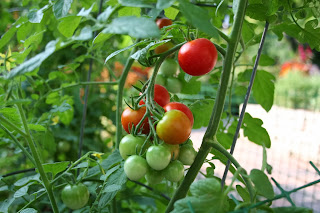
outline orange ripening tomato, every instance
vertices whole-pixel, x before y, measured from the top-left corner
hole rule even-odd
[[[135,126],[135,128],[143,117],[146,112],[146,107],[142,107],[136,110],[134,110],[129,107],[127,107],[123,112],[121,118],[121,122],[124,129],[129,134],[132,127],[133,126]],[[149,127],[148,120],[149,119],[145,118],[142,123],[142,124],[138,130],[143,132],[141,133],[148,134],[150,130]]]

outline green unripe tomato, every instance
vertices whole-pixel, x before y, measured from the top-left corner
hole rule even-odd
[[[148,183],[152,185],[155,185],[161,183],[164,178],[164,176],[163,171],[158,171],[151,168],[150,167],[145,176],[145,177]]]
[[[149,147],[146,154],[146,159],[148,164],[152,169],[157,170],[162,170],[166,168],[170,162],[171,158],[171,154],[170,149],[164,146],[160,145],[155,146],[155,145]]]
[[[122,138],[119,144],[119,151],[121,156],[124,160],[128,158],[128,157],[132,155],[139,154],[140,151],[143,144],[144,144],[145,138],[146,137],[140,136],[133,136],[132,134],[128,134]]]
[[[65,141],[60,141],[58,144],[58,150],[61,152],[68,152],[70,150],[71,146],[69,142]]]
[[[180,151],[178,159],[180,161],[185,165],[190,165],[194,162],[195,156],[196,158],[197,153],[193,147],[193,146],[186,144],[188,145],[184,145],[180,147]]]
[[[174,145],[164,143],[163,146],[168,147],[171,153],[171,160],[177,160],[178,158],[180,149],[178,144]]]
[[[180,80],[177,78],[171,77],[167,79],[166,83],[166,87],[169,92],[174,93],[180,93],[182,89],[182,84]]]
[[[124,167],[124,171],[128,178],[131,180],[137,181],[143,177],[144,177],[148,170],[148,166],[147,162],[143,157],[136,155],[132,155],[125,160]]]
[[[172,161],[163,172],[164,172],[165,176],[165,177],[168,181],[175,182],[179,182],[184,176],[184,167],[182,163],[180,161],[176,160],[174,161]]]
[[[85,206],[87,203],[88,202],[90,193],[89,192],[87,186],[81,183],[80,183],[76,185],[69,185],[71,184],[66,185],[62,191],[61,196],[61,198],[64,204],[69,208],[74,210],[79,209]]]
[[[175,75],[175,74],[177,71],[179,66],[177,62],[176,61],[176,60],[169,58],[168,58],[164,60],[159,69],[159,73],[163,74],[162,75],[170,77],[171,76]]]
[[[159,74],[156,76],[155,83],[156,84],[158,84],[164,86],[166,85],[166,81],[165,77],[161,74]]]

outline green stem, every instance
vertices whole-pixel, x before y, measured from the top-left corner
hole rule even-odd
[[[126,80],[131,67],[134,61],[134,59],[130,57],[136,50],[136,46],[135,48],[134,46],[130,54],[130,55],[127,60],[122,74],[119,80],[118,85],[117,98],[116,107],[117,105],[116,114],[116,128],[117,126],[116,133],[116,148],[119,148],[119,144],[121,139],[122,133],[121,116],[122,110],[122,106],[123,94],[125,82]]]
[[[24,132],[18,127],[14,124],[8,119],[2,115],[0,113],[0,122],[6,126],[12,129],[23,136],[24,137],[25,137],[28,135]]]
[[[165,212],[170,212],[173,208],[174,203],[178,200],[185,197],[191,184],[195,179],[211,149],[210,140],[216,135],[223,110],[228,86],[228,83],[233,64],[235,54],[241,35],[242,26],[245,15],[246,8],[248,0],[240,0],[238,6],[238,10],[235,16],[233,27],[228,44],[226,54],[224,59],[223,68],[222,74],[218,91],[215,103],[208,127],[203,139],[200,149],[192,165],[186,175],[182,183],[176,191],[167,208]]]
[[[33,157],[31,155],[20,143],[12,133],[6,128],[2,125],[0,123],[0,128],[2,128],[12,139],[14,144],[20,148],[24,154],[28,157],[31,162],[35,165],[35,161]]]
[[[35,165],[37,168],[39,172],[43,182],[44,186],[45,187],[51,203],[53,210],[54,213],[58,213],[59,212],[58,208],[53,192],[52,186],[48,179],[48,178],[41,163],[37,149],[30,134],[26,117],[23,109],[21,104],[17,104],[18,108],[22,121],[26,133],[26,137],[25,137],[27,141],[35,161]]]

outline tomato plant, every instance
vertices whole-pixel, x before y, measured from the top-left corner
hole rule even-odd
[[[69,142],[65,141],[60,141],[58,144],[58,150],[61,152],[66,152],[70,151],[71,147],[71,144]]]
[[[171,110],[179,110],[186,114],[189,119],[191,123],[191,127],[192,126],[194,122],[194,118],[192,113],[191,111],[185,104],[177,102],[171,102],[169,103],[163,107],[166,112],[170,111]]]
[[[185,144],[180,147],[180,153],[178,159],[182,164],[187,165],[191,165],[193,163],[197,153],[193,147],[194,146],[192,146],[188,144]]]
[[[178,64],[175,59],[170,58],[166,58],[168,59],[165,59],[163,63],[161,65],[159,69],[159,74],[161,74],[165,76],[171,76],[175,75],[178,69]]]
[[[169,77],[168,79],[167,77],[166,84],[166,88],[167,88],[169,92],[174,93],[180,93],[182,89],[182,85],[181,81],[177,78],[173,77]]]
[[[159,28],[161,29],[166,26],[172,25],[172,23],[173,23],[171,19],[165,18],[160,18],[158,19],[157,19],[156,23]]]
[[[157,46],[154,50],[155,54],[160,54],[165,52],[169,50],[174,47],[174,44],[172,42],[168,42],[163,44],[159,46]]]
[[[174,160],[178,159],[180,150],[179,145],[175,144],[177,145],[173,145],[164,143],[163,146],[168,147],[171,153],[171,159]]]
[[[124,171],[127,177],[131,180],[137,181],[143,177],[144,177],[148,170],[148,165],[146,159],[143,158],[143,157],[136,155],[132,155],[125,160],[124,167]]]
[[[162,170],[159,171],[149,168],[145,176],[146,179],[149,184],[154,185],[161,183],[164,178],[164,174]]]
[[[173,109],[165,113],[163,117],[159,122],[157,125],[156,130],[157,134],[161,140],[162,139],[165,143],[172,144],[180,144],[186,141],[190,135],[192,127],[191,123],[189,119],[186,114],[181,111]]]
[[[181,47],[178,54],[178,58],[179,64],[182,70],[190,75],[195,76],[200,76],[206,74],[211,71],[214,67],[217,61],[218,55],[217,50],[214,44],[209,40],[204,38],[200,38],[188,42]]]
[[[146,139],[145,137],[141,136],[135,136],[131,134],[127,134],[129,135],[124,136],[120,142],[119,147],[120,154],[121,156],[124,160],[128,158],[129,156],[139,154],[144,143]]]
[[[155,84],[154,87],[154,101],[159,104],[159,105],[163,107],[165,105],[170,102],[170,95],[166,88],[165,87],[158,84]],[[141,99],[139,103],[141,105],[145,104],[145,102]],[[141,96],[141,93],[140,94]]]
[[[90,194],[86,185],[79,183],[80,184],[72,185],[69,184],[64,187],[61,193],[61,198],[64,204],[69,208],[74,210],[79,209],[85,206],[87,203],[89,199]]]
[[[143,118],[146,112],[146,107],[141,107],[136,110],[133,109],[129,107],[127,107],[123,112],[121,116],[121,121],[123,129],[128,133],[129,133],[133,126],[136,127]],[[140,130],[144,133],[147,134],[149,131],[149,127],[148,120],[146,117],[142,122],[142,124],[139,129]]]
[[[182,163],[180,161],[176,160],[171,162],[170,163],[164,171],[165,177],[168,181],[175,182],[179,182],[184,176],[184,167]]]
[[[171,159],[171,153],[168,147],[167,147],[160,145],[155,145],[149,147],[146,153],[146,159],[148,164],[152,169],[157,170],[162,170],[167,167]]]

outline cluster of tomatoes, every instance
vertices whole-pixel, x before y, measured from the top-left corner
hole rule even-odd
[[[147,109],[145,105],[145,99],[140,99],[138,109],[134,109],[127,107],[123,112],[121,118],[123,127],[129,134],[123,137],[119,145],[119,150],[122,157],[125,161],[124,170],[128,178],[136,181],[145,177],[149,184],[155,184],[160,183],[165,177],[168,181],[175,182],[180,181],[184,176],[184,165],[191,165],[196,155],[196,152],[189,137],[190,136],[194,120],[192,113],[188,107],[182,103],[176,102],[170,102],[170,95],[166,88],[155,83],[154,88],[154,102],[163,108],[164,115],[158,120],[151,115],[148,119],[145,115]],[[138,134],[132,134],[134,128],[138,128]],[[147,135],[153,136],[153,143],[149,138]],[[151,123],[156,128],[150,128]],[[154,143],[155,139],[156,136],[158,143]],[[153,135],[151,131],[155,131]],[[150,122],[150,119],[155,121]]]

